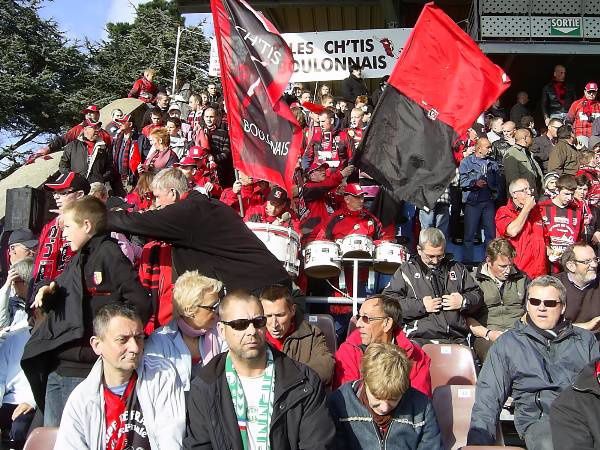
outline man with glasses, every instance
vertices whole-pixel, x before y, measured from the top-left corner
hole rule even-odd
[[[497,238],[490,242],[486,250],[486,260],[477,268],[475,279],[483,293],[484,304],[475,316],[466,319],[475,338],[474,349],[480,361],[484,361],[492,344],[523,315],[526,287],[528,283],[528,277],[513,265],[516,251],[507,239]]]
[[[516,248],[516,255],[513,261],[516,267],[523,271],[531,278],[548,273],[548,262],[545,256],[546,248],[542,218],[530,185],[526,179],[521,178],[513,181],[509,186],[510,199],[506,205],[499,208],[495,219],[497,236],[505,238]]]
[[[419,346],[411,342],[403,332],[403,320],[401,307],[397,299],[385,294],[379,294],[367,298],[361,306],[359,313],[355,316],[356,328],[340,346],[335,356],[334,389],[345,383],[362,378],[360,372],[361,359],[368,346],[373,343],[393,343],[405,351],[412,364],[410,375],[411,387],[431,397],[430,358]]]
[[[421,345],[428,343],[448,343],[467,344],[466,338],[470,331],[466,318],[476,313],[483,303],[482,293],[465,266],[448,258],[445,251],[446,243],[443,233],[435,228],[428,228],[420,231],[417,256],[400,265],[384,292],[399,300],[404,321],[406,336]]]
[[[8,241],[9,251],[9,261],[11,265],[16,263],[26,258],[34,258],[36,254],[38,246],[38,241],[30,229],[18,229],[11,233]]]
[[[556,276],[564,285],[567,291],[568,302],[565,314],[566,319],[571,321],[575,325],[596,333],[600,330],[600,289],[598,277],[598,271],[599,259],[591,246],[584,242],[578,242],[567,247],[562,256],[561,260],[563,271]]]
[[[560,270],[560,259],[567,246],[573,244],[579,240],[581,236],[583,227],[583,222],[582,211],[574,201],[574,193],[577,187],[575,177],[571,175],[564,175],[559,177],[556,183],[557,195],[551,199],[541,202],[539,206],[542,218],[544,229],[544,234],[547,245],[547,254],[551,264],[552,273],[558,273]]]
[[[47,223],[41,231],[39,239],[39,250],[34,263],[34,284],[44,279],[53,280],[61,273],[74,254],[67,241],[63,238],[62,223],[59,215]],[[46,189],[52,191],[58,209],[57,213],[61,214],[63,209],[71,203],[89,193],[91,184],[82,176],[74,172],[60,174],[56,179],[45,184]]]
[[[588,138],[592,135],[592,125],[595,119],[600,117],[600,103],[596,99],[598,88],[597,82],[588,82],[585,87],[583,97],[573,102],[567,114],[567,121],[573,123],[574,131],[576,136],[584,136]]]
[[[518,129],[515,133],[515,144],[509,148],[504,157],[503,162],[506,185],[510,185],[515,179],[524,178],[528,180],[529,186],[535,189],[536,199],[542,193],[542,171],[529,150],[533,142],[530,130],[526,129]]]
[[[188,418],[184,449],[206,448],[219,449],[231,448],[242,449],[327,449],[332,447],[335,434],[335,427],[327,409],[324,387],[316,373],[301,363],[295,361],[268,345],[266,341],[266,328],[267,320],[260,300],[246,291],[239,290],[228,293],[219,304],[220,321],[217,325],[219,333],[229,345],[229,351],[216,356],[208,365],[200,369],[192,382],[187,404]]]
[[[583,367],[600,357],[598,343],[591,332],[575,326],[564,318],[567,296],[566,288],[557,278],[550,276],[541,276],[532,281],[528,288],[525,318],[516,322],[515,327],[502,334],[491,348],[478,379],[467,445],[493,445],[496,439],[497,422],[503,405],[509,396],[513,396],[515,407],[515,427],[521,438],[525,440],[528,450],[553,450],[552,435],[549,421],[550,407],[561,391],[571,385]]]
[[[557,142],[557,130],[564,124],[560,120],[555,118],[550,120],[548,124],[547,132],[535,138],[530,149],[531,152],[541,168],[543,173],[544,174],[548,173],[548,159],[553,147]]]

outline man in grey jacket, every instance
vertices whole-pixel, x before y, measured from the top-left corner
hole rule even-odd
[[[549,416],[552,403],[564,389],[571,385],[583,367],[600,357],[598,345],[593,334],[564,320],[566,305],[566,291],[564,285],[555,277],[544,275],[533,280],[528,289],[525,319],[517,322],[514,328],[503,333],[491,347],[477,383],[475,403],[472,412],[468,441],[468,445],[491,445],[495,442],[496,426],[502,407],[509,396],[513,396],[515,407],[515,427],[520,436],[524,439],[529,450],[553,450]]]
[[[156,449],[181,449],[185,425],[185,406],[183,389],[174,367],[164,358],[143,357],[144,330],[140,317],[132,307],[118,303],[112,303],[101,307],[94,318],[94,335],[91,339],[92,348],[100,357],[87,378],[74,389],[66,404],[54,448],[64,450],[95,450],[132,448],[145,450]]]

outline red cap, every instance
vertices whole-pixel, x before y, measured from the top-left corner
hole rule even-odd
[[[70,188],[74,191],[83,191],[86,195],[90,190],[90,185],[86,178],[78,173],[74,172],[70,172],[68,173],[61,173],[54,181],[45,183],[45,188],[49,190],[58,191],[66,190]]]
[[[85,114],[88,112],[100,112],[100,108],[96,105],[90,105],[81,112],[84,114]]]
[[[326,162],[319,162],[318,160],[314,160],[308,169],[308,172],[309,174],[314,171],[320,168],[324,167],[327,169],[330,167],[328,163]]]
[[[126,123],[131,121],[131,115],[129,114],[127,114],[118,119],[115,119],[116,122],[121,123]]]
[[[191,146],[188,151],[187,156],[198,159],[204,158],[205,157],[209,155],[208,151],[200,146]]]
[[[588,91],[598,91],[598,87],[597,83],[593,82],[588,82],[585,87],[585,90]]]
[[[176,163],[172,165],[176,167],[185,166],[192,166],[196,167],[197,163],[196,159],[188,155],[184,157],[177,163]]]
[[[361,196],[367,195],[366,194],[366,193],[358,183],[350,183],[348,184],[347,184],[344,190],[344,195]]]

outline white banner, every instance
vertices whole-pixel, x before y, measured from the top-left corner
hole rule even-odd
[[[363,67],[362,74],[363,78],[380,78],[391,73],[393,67],[412,29],[408,28],[353,30],[304,33],[287,33],[282,35],[290,47],[294,55],[294,72],[291,78],[291,82],[341,80],[347,78],[349,74],[348,67],[355,63]]]
[[[291,82],[300,82],[342,80],[349,76],[348,67],[355,63],[361,65],[363,78],[380,78],[391,73],[393,67],[412,29],[408,28],[353,30],[304,33],[287,33],[282,35],[294,54],[294,72],[291,78]],[[211,38],[211,46],[209,72],[209,76],[219,76],[220,72],[216,39]]]

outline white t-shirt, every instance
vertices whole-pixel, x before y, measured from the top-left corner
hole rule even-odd
[[[248,439],[250,450],[266,450],[268,447],[268,442],[257,442],[257,437],[261,428],[268,425],[258,423],[257,413],[261,407],[268,407],[269,398],[261,398],[261,387],[263,383],[263,375],[256,377],[245,377],[239,376],[246,399],[247,407],[247,427]],[[268,440],[268,431],[266,434]]]

